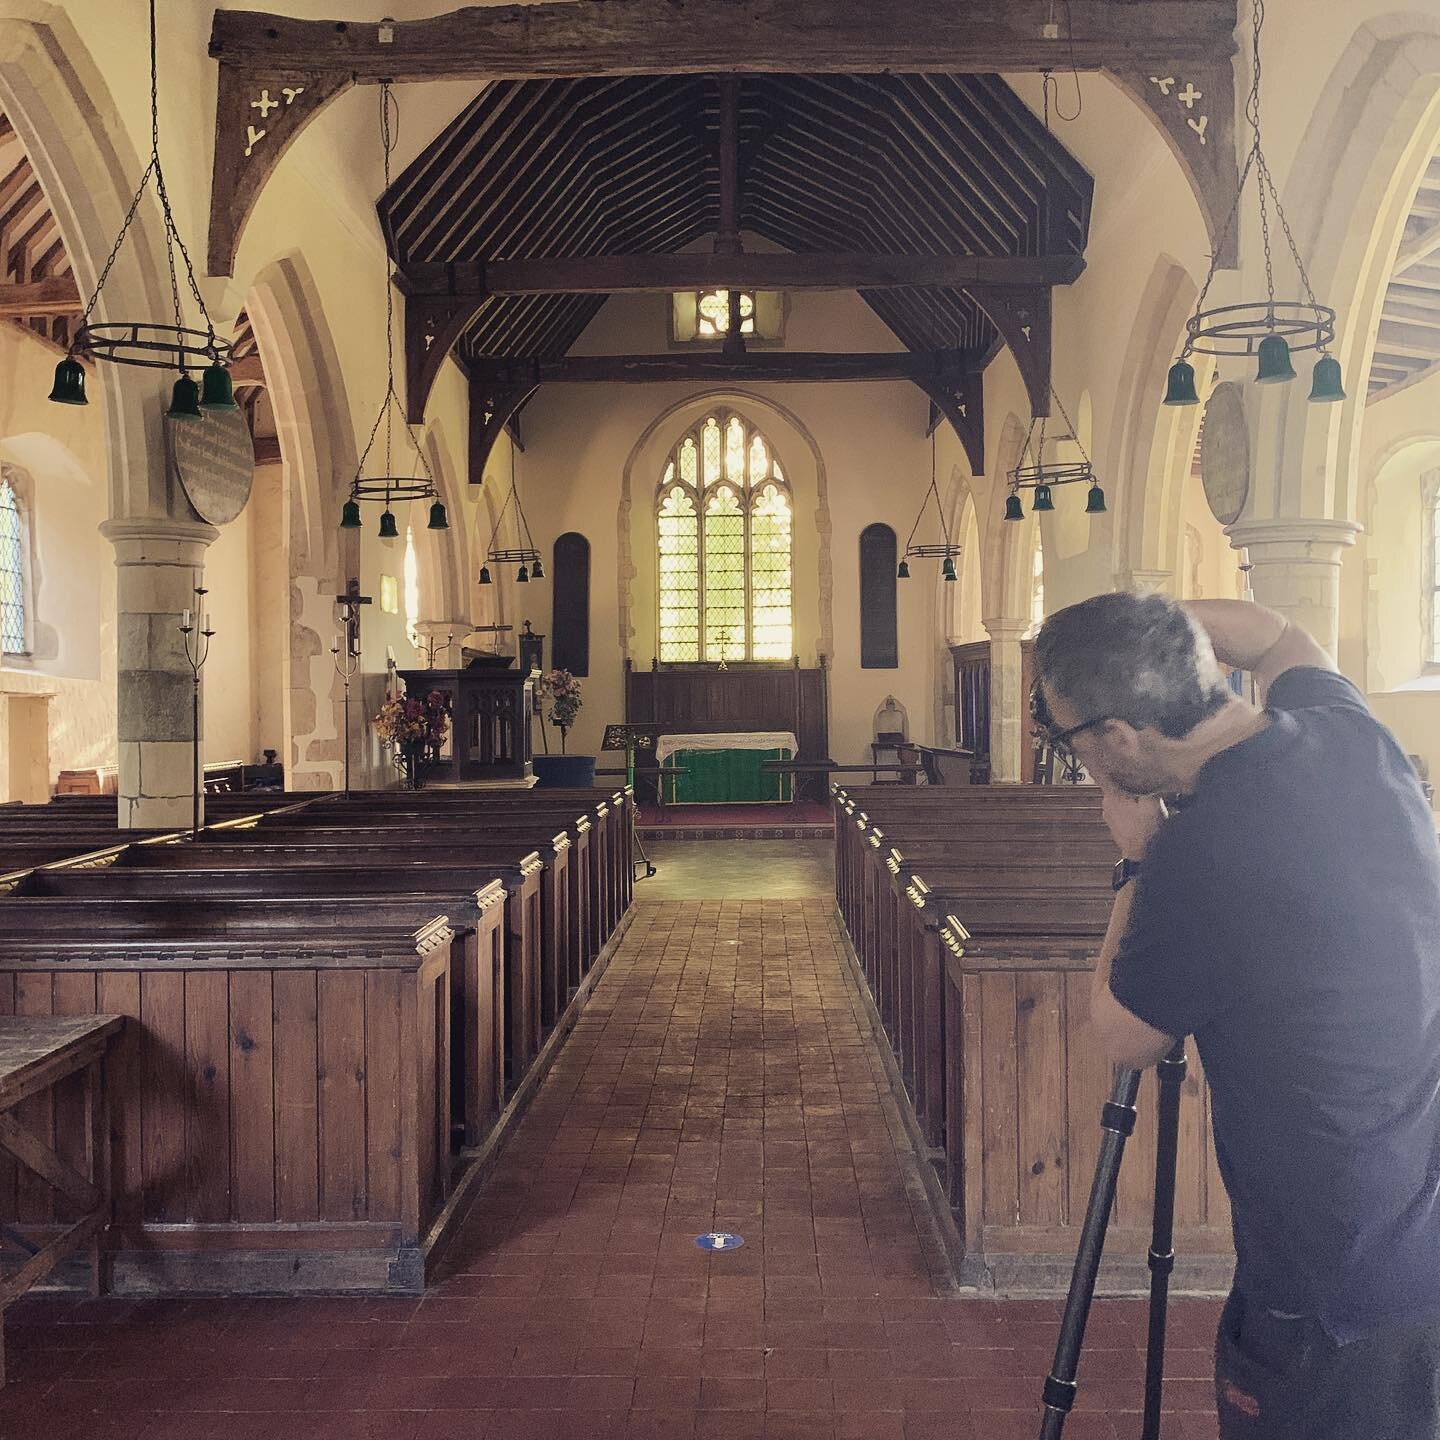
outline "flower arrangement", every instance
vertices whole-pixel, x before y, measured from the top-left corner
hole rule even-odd
[[[553,669],[543,675],[539,683],[540,695],[549,705],[548,719],[550,724],[559,729],[561,737],[561,754],[565,753],[566,735],[574,722],[582,705],[581,686],[579,680],[567,670]]]
[[[443,742],[449,722],[449,714],[444,693],[433,689],[422,700],[412,696],[399,696],[389,692],[373,722],[382,740],[400,747],[417,742],[424,742],[437,747]]]

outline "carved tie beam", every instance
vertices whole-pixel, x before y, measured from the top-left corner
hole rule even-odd
[[[571,0],[567,4],[475,6],[435,18],[378,24],[372,21],[309,21],[255,12],[220,10],[214,16],[210,52],[220,63],[209,251],[210,274],[231,275],[242,226],[279,158],[304,125],[349,84],[432,79],[492,80],[606,75],[737,73],[737,35],[743,35],[743,69],[750,73],[1031,73],[1069,66],[1109,72],[1154,118],[1178,155],[1216,243],[1239,181],[1235,150],[1233,53],[1238,0],[1070,0],[1073,34],[1053,39],[1044,34],[1054,6],[1047,0],[908,0],[904,7],[877,5],[871,0],[828,0],[824,6],[801,6],[781,0],[713,0],[683,7],[670,0]],[[1233,245],[1220,261],[1234,265]]]

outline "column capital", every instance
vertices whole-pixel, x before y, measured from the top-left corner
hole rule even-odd
[[[1174,578],[1174,572],[1169,569],[1156,569],[1134,568],[1121,571],[1115,577],[1116,588],[1121,591],[1162,592],[1168,593]]]
[[[1358,522],[1322,517],[1275,517],[1266,519],[1241,520],[1225,530],[1234,549],[1263,550],[1268,558],[1339,563],[1339,551],[1354,544],[1363,527]]]
[[[1017,619],[1009,617],[982,618],[982,625],[993,642],[1018,641],[1023,639],[1031,628],[1032,621],[1028,619]]]
[[[218,536],[219,530],[205,522],[176,520],[160,517],[142,517],[131,519],[112,519],[101,523],[100,532],[115,548],[117,565],[197,565],[203,563],[204,552]]]

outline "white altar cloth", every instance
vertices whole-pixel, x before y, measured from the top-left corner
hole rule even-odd
[[[798,754],[798,741],[792,732],[713,732],[688,734],[665,734],[658,737],[656,744],[657,763],[663,765],[676,753],[682,751],[769,750],[788,750],[792,758]]]

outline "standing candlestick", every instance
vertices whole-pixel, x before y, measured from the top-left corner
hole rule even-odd
[[[331,651],[336,672],[342,679],[344,687],[344,738],[343,742],[344,792],[347,796],[351,793],[351,682],[358,670],[360,661],[357,647],[347,642],[343,647],[338,637],[332,642]]]
[[[197,836],[201,827],[201,798],[203,791],[203,772],[200,753],[200,717],[201,673],[207,661],[211,639],[216,632],[211,627],[209,614],[204,609],[204,596],[210,592],[204,587],[196,586],[193,592],[196,598],[196,610],[184,609],[179,630],[183,637],[184,653],[192,671],[192,837]],[[204,618],[196,634],[195,616],[203,614]]]

